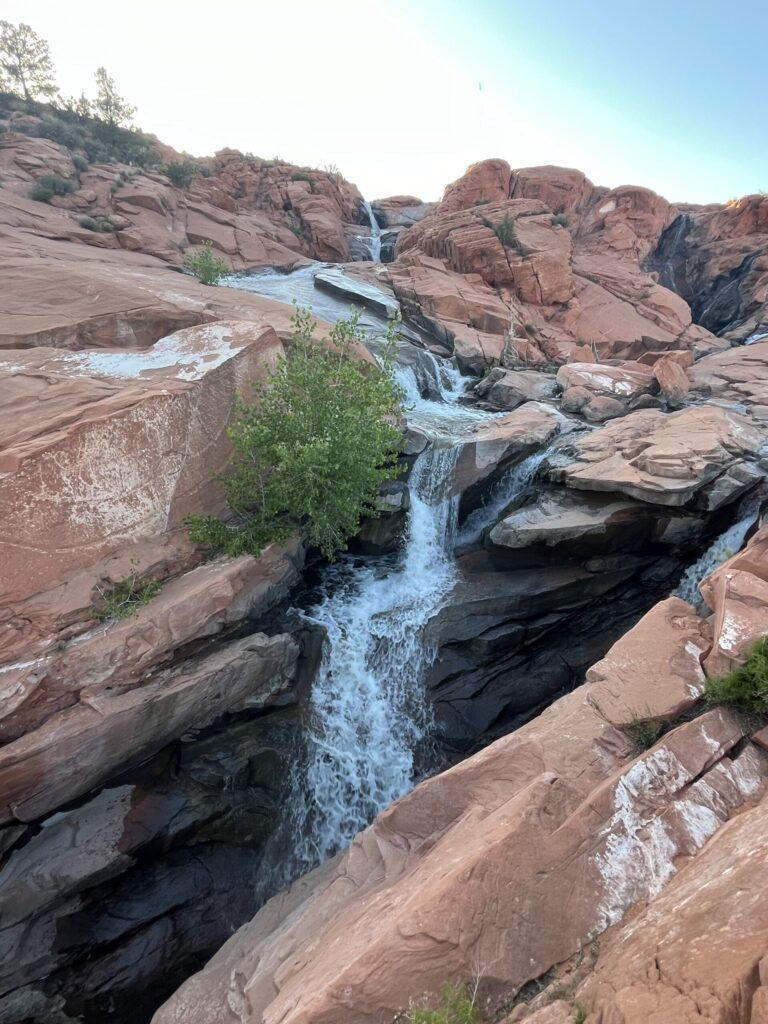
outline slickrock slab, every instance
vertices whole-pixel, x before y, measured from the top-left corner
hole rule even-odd
[[[225,468],[231,448],[225,431],[238,393],[270,367],[284,349],[274,329],[236,321],[226,321],[187,329],[160,340],[150,350],[71,353],[40,349],[14,353],[2,391],[3,448],[0,454],[0,510],[5,530],[0,542],[0,576],[4,585],[0,606],[13,605],[112,552],[127,542],[155,536],[182,525],[186,515],[217,509],[222,499],[211,475]]]
[[[633,719],[664,718],[673,720],[696,704],[703,694],[705,679],[701,659],[708,651],[711,643],[709,627],[699,616],[693,614],[689,605],[677,598],[672,597],[657,604],[623,637],[610,650],[607,655],[588,670],[586,678],[587,683],[600,683],[599,693],[593,695],[594,704],[607,719],[617,725],[628,725]],[[643,680],[643,694],[637,693],[638,706],[627,707],[626,694],[636,680]]]
[[[768,1008],[768,884],[768,808],[764,799],[713,835],[707,846],[670,881],[664,892],[629,922],[605,937],[595,971],[572,997],[588,1011],[587,1021],[621,1020],[623,1024],[647,1024],[652,1020],[669,1024],[688,1024],[694,1020],[725,1021],[741,1019],[763,1024]],[[742,790],[749,791],[755,757],[748,749],[729,766],[730,778],[719,792],[723,802],[732,796],[732,781],[741,782]],[[546,1019],[538,1014],[519,1018],[529,1024]],[[703,777],[699,785],[710,784],[713,770]],[[711,782],[726,782],[724,774]]]
[[[297,542],[285,547],[271,545],[259,557],[219,558],[167,582],[149,604],[138,608],[130,618],[98,626],[40,657],[12,666],[0,666],[0,742],[12,741],[37,728],[57,714],[68,714],[77,702],[89,704],[104,693],[116,695],[135,686],[151,672],[171,661],[184,646],[213,638],[249,616],[264,613],[285,596],[298,579],[304,551]],[[112,584],[107,580],[100,584],[107,589]]]
[[[578,489],[619,492],[640,500],[662,505],[681,506],[696,500],[697,506],[712,510],[734,499],[758,481],[763,473],[749,460],[756,457],[764,440],[764,433],[747,419],[729,410],[717,407],[696,407],[668,415],[654,410],[640,410],[573,442],[574,460],[556,473],[568,486]]]
[[[147,682],[124,692],[103,690],[0,749],[0,822],[33,821],[105,782],[119,770],[145,759],[188,730],[205,728],[225,714],[270,705],[289,689],[295,674],[298,646],[290,636],[254,634],[195,662],[152,675]]]
[[[713,396],[745,404],[752,415],[762,420],[768,418],[768,340],[751,345],[735,347],[700,360],[691,371],[694,388],[709,390]]]
[[[214,288],[201,285],[193,277],[173,271],[157,258],[132,252],[110,252],[47,238],[33,239],[11,229],[0,243],[0,264],[5,285],[0,296],[0,350],[38,346],[75,349],[95,348],[118,349],[145,348],[174,331],[197,324],[236,319],[274,327],[282,337],[290,336],[292,308],[267,298],[222,287]],[[4,361],[20,362],[12,353],[7,353]],[[51,232],[58,236],[57,224],[52,224]]]
[[[536,546],[556,549],[583,558],[591,552],[606,553],[616,551],[638,550],[646,543],[668,544],[674,547],[684,540],[691,541],[702,533],[704,525],[702,517],[672,512],[664,513],[641,502],[584,492],[576,494],[567,490],[537,490],[534,500],[508,514],[491,529],[488,539],[493,545],[510,550],[521,550]]]
[[[243,1022],[333,1022],[385,1021],[425,991],[437,992],[447,978],[472,977],[472,962],[479,964],[488,991],[511,990],[569,956],[638,902],[656,897],[678,868],[681,857],[693,855],[741,803],[761,790],[765,768],[759,758],[743,756],[738,766],[726,756],[742,734],[726,713],[715,711],[670,733],[659,745],[626,767],[618,767],[619,735],[583,704],[583,697],[559,702],[557,752],[540,744],[547,730],[546,717],[421,786],[387,811],[341,855],[275,898],[155,1015],[155,1024],[215,1021],[233,1001]]]
[[[708,648],[709,625],[682,601],[671,597],[652,610],[590,670],[588,681],[531,722],[448,771],[425,782],[386,811],[346,851],[272,900],[155,1014],[155,1024],[206,1024],[234,1005],[242,1022],[321,1024],[389,1020],[412,1000],[438,993],[445,981],[481,975],[486,993],[505,997],[576,953],[609,927],[596,975],[573,996],[589,1010],[616,1005],[631,1024],[645,1024],[651,1011],[679,1024],[691,1020],[686,1000],[728,1007],[757,989],[755,965],[765,954],[766,803],[762,800],[768,760],[753,743],[742,746],[742,727],[720,708],[675,728],[633,761],[631,745],[622,728],[642,716],[668,719],[693,705],[702,690],[701,658]],[[768,576],[764,539],[754,541],[742,556],[760,577]],[[562,1003],[535,1009],[530,1021],[564,1022]],[[629,908],[647,905],[628,925],[619,925]],[[527,1019],[524,1007],[512,1019]],[[759,987],[753,1005],[762,1006]]]

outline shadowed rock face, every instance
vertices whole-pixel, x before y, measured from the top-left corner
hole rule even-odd
[[[731,202],[724,206],[686,207],[664,232],[649,260],[649,266],[659,273],[661,283],[677,291],[691,306],[696,322],[713,331],[739,341],[768,330],[768,202],[764,195],[752,195]]]

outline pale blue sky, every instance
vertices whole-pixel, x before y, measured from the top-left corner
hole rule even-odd
[[[768,6],[765,2],[578,0],[389,0],[204,0],[135,0],[128,6],[95,0],[3,0],[3,17],[28,22],[49,39],[64,92],[86,90],[96,65],[104,63],[139,111],[136,122],[177,147],[202,156],[228,144],[267,157],[278,155],[301,164],[333,163],[370,198],[407,191],[432,200],[473,161],[492,156],[504,157],[515,167],[551,162],[581,168],[599,185],[642,184],[678,201],[720,201],[768,187],[768,135],[766,131]]]

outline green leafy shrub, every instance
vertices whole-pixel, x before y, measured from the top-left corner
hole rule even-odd
[[[765,713],[768,709],[768,635],[758,641],[751,650],[744,664],[720,678],[707,680],[705,687],[705,698],[708,703],[715,705],[725,704],[740,707],[750,712]]]
[[[235,452],[229,472],[220,479],[229,505],[236,518],[232,526],[211,517],[193,517],[188,521],[191,539],[212,552],[258,554],[267,543],[300,533],[329,558],[358,530],[362,518],[376,514],[376,500],[381,484],[394,478],[403,439],[397,425],[402,395],[391,374],[390,359],[396,326],[390,326],[380,369],[358,359],[354,350],[363,338],[358,313],[336,323],[325,342],[314,339],[315,324],[308,310],[296,310],[288,353],[265,380],[253,383],[253,403],[239,402],[228,434]]]
[[[93,610],[94,617],[102,621],[117,620],[127,618],[135,614],[139,608],[149,603],[161,590],[162,584],[158,581],[149,579],[141,580],[135,572],[108,588],[97,588],[99,595],[99,603]]]
[[[475,207],[489,204],[490,201],[486,198],[478,198],[473,202]]]
[[[30,192],[30,197],[34,200],[44,202],[48,202],[55,196],[64,196],[72,192],[76,188],[76,183],[68,179],[66,179],[54,174],[42,175],[32,188]]]
[[[420,1007],[412,1008],[405,1017],[410,1024],[479,1024],[480,1018],[478,1009],[475,1004],[475,999],[467,985],[454,986],[450,985],[444,988],[441,994],[441,1004],[438,1008]]]
[[[298,171],[291,174],[290,180],[295,182],[304,181],[313,184],[313,179],[307,172]]]
[[[516,247],[518,243],[514,222],[506,214],[503,219],[494,226],[493,230],[502,245],[506,248]]]
[[[191,160],[171,162],[164,167],[164,172],[174,185],[178,188],[184,190],[188,189],[192,181],[200,172],[197,163]]]
[[[213,286],[217,285],[222,278],[231,272],[231,268],[222,260],[215,256],[211,243],[207,242],[198,248],[187,253],[184,258],[184,264],[197,278],[203,284]]]
[[[72,161],[77,171],[81,173],[86,171],[89,167],[88,161],[84,158],[77,154],[72,155]]]
[[[550,221],[553,226],[560,226],[566,228],[569,226],[569,218],[565,214],[561,213],[552,216]]]

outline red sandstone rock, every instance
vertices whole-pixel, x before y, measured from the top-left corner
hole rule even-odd
[[[693,386],[717,397],[747,404],[753,415],[762,420],[768,419],[768,340],[756,344],[733,348],[709,356],[699,361],[692,370]]]
[[[726,756],[741,734],[727,714],[717,710],[668,734],[654,749],[627,765],[624,739],[590,704],[594,686],[563,700],[539,719],[448,772],[426,782],[379,817],[344,853],[272,900],[226,944],[203,971],[189,980],[154,1017],[155,1024],[187,1024],[218,1019],[224,1006],[237,998],[241,1021],[330,1022],[386,1021],[424,992],[437,993],[446,978],[472,977],[473,958],[490,998],[508,994],[572,954],[639,902],[656,897],[686,857],[692,857],[738,806],[761,790],[765,766],[748,750],[736,764]],[[354,886],[339,885],[341,878],[353,879]],[[492,920],[479,909],[493,907]],[[568,915],[557,912],[567,900]]]
[[[712,627],[714,640],[712,648],[704,663],[707,675],[712,678],[725,674],[744,662],[750,650],[759,639],[768,633],[768,528],[763,527],[752,538],[744,550],[734,555],[701,584],[701,591],[706,603],[713,611]]]
[[[666,398],[672,403],[678,405],[682,403],[690,388],[690,382],[683,368],[677,360],[663,357],[653,363],[653,374]]]
[[[6,530],[2,542],[2,606],[8,608],[134,539],[158,535],[181,524],[188,514],[214,510],[220,502],[211,474],[224,468],[230,453],[225,430],[237,393],[265,370],[283,350],[274,329],[231,320],[187,329],[159,341],[150,350],[70,353],[47,349],[12,353],[15,369],[3,388],[5,408],[0,499]]]
[[[664,505],[684,505],[695,496],[702,507],[715,508],[753,486],[761,472],[744,459],[756,454],[762,443],[763,433],[742,416],[719,407],[698,407],[667,415],[653,410],[636,411],[602,429],[574,442],[575,459],[561,471],[567,486],[582,489],[623,493],[641,500]]]

